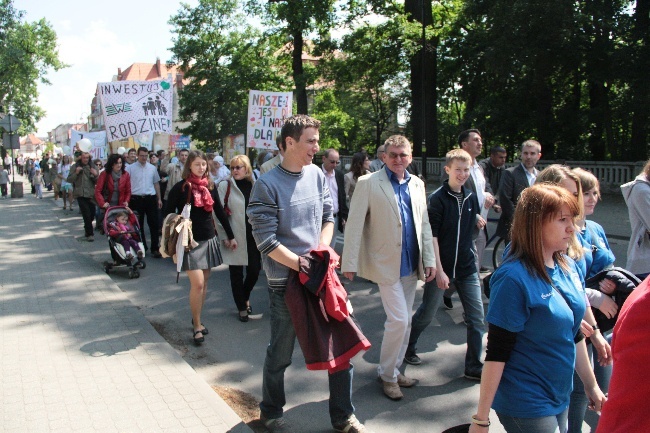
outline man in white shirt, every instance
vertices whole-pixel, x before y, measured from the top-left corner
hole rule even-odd
[[[502,214],[496,232],[499,237],[510,240],[510,228],[516,205],[520,196],[524,189],[533,185],[539,172],[536,168],[537,163],[541,157],[541,144],[536,140],[529,139],[523,142],[521,148],[521,164],[507,169],[504,172],[500,182],[499,193],[499,199],[502,209]]]
[[[486,221],[489,208],[493,206],[495,200],[492,194],[491,187],[485,177],[483,169],[478,163],[477,158],[481,153],[483,144],[480,131],[476,129],[470,129],[462,132],[459,136],[458,141],[462,149],[467,151],[473,159],[470,168],[471,181],[466,185],[476,193],[479,203],[481,215]],[[482,262],[482,258],[486,245],[487,240],[485,231],[482,230],[476,240],[476,245],[479,272]]]
[[[322,160],[322,169],[329,188],[333,203],[333,215],[335,219],[334,226],[339,232],[343,233],[348,214],[348,210],[344,186],[344,174],[335,168],[340,164],[340,157],[338,151],[332,148],[325,150]],[[335,249],[337,233],[335,232],[331,239],[330,246]]]
[[[156,167],[148,162],[148,156],[149,152],[146,147],[140,147],[137,152],[137,162],[126,167],[131,179],[131,195],[130,208],[138,213],[142,241],[145,247],[145,252],[147,249],[147,244],[144,229],[144,218],[146,213],[151,239],[151,255],[155,258],[160,258],[159,245],[159,212],[162,207],[162,203],[159,184],[160,178]]]
[[[11,174],[12,166],[13,161],[12,160],[11,156],[7,153],[4,159],[4,168],[9,172],[7,173]]]

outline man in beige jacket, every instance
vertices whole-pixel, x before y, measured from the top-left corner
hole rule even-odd
[[[387,317],[382,343],[378,373],[384,392],[389,399],[398,400],[403,397],[400,387],[412,387],[418,382],[398,372],[406,351],[410,330],[413,304],[418,280],[432,281],[436,274],[432,234],[428,218],[425,185],[419,178],[409,175],[405,168],[412,162],[411,145],[405,137],[396,135],[388,138],[385,143],[384,168],[376,172],[359,178],[352,201],[346,227],[342,271],[347,278],[352,279],[355,273],[378,284],[382,301]]]

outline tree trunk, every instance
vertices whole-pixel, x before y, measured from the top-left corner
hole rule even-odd
[[[297,105],[297,114],[308,114],[308,105],[306,87],[306,80],[303,67],[302,58],[304,43],[302,32],[302,28],[297,28],[292,31],[293,42],[292,61],[292,69],[295,86],[295,94]]]
[[[532,92],[537,102],[537,107],[535,111],[535,120],[537,132],[542,148],[543,153],[546,158],[552,159],[556,157],[555,141],[555,137],[553,125],[553,114],[552,110],[553,104],[553,99],[552,90],[549,84],[551,68],[546,59],[542,58],[537,58],[537,68],[533,82],[533,87]]]
[[[411,122],[413,129],[413,154],[421,157],[423,141],[426,146],[426,155],[438,156],[437,117],[437,42],[434,38],[426,41],[426,45],[419,50],[411,59],[411,78],[410,85],[412,97],[411,104]],[[405,8],[409,21],[417,21],[427,26],[433,23],[431,0],[405,0]]]
[[[607,126],[608,104],[608,89],[606,85],[610,74],[610,69],[608,65],[609,37],[611,30],[606,23],[606,18],[612,15],[614,11],[597,1],[586,1],[585,6],[585,12],[590,21],[584,30],[589,42],[589,48],[586,52],[586,73],[588,84],[589,97],[588,130],[589,134],[588,146],[594,160],[600,161],[604,160],[607,154],[606,143],[604,137]]]
[[[631,145],[630,157],[634,160],[646,160],[648,156],[648,138],[650,115],[650,91],[647,79],[647,73],[650,66],[650,0],[636,0],[634,39],[638,46],[634,59],[635,63],[633,67],[635,72],[633,80],[630,85],[634,110],[632,118]]]

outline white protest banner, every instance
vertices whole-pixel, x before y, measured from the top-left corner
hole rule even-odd
[[[276,142],[276,136],[279,136],[285,119],[292,116],[292,102],[293,96],[292,92],[270,92],[254,90],[249,90],[249,99],[247,129],[247,147],[254,148],[268,149],[270,150],[277,149]]]
[[[107,159],[107,152],[106,131],[96,131],[92,132],[80,131],[74,129],[70,129],[70,150],[69,154],[72,155],[74,151],[75,146],[78,141],[84,138],[88,139],[92,142],[93,146],[89,153],[90,153],[93,159]]]
[[[172,110],[173,88],[171,82],[167,80],[158,80],[154,81],[118,81],[103,83],[98,83],[98,89],[101,99],[108,141],[124,140],[131,136],[147,136],[137,139],[139,143],[151,142],[154,132],[159,132],[171,134],[172,130]]]

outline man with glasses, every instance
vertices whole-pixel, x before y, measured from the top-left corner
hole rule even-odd
[[[388,138],[385,143],[384,169],[363,177],[359,178],[351,203],[345,234],[342,271],[346,277],[353,280],[355,273],[378,284],[382,301],[387,318],[382,343],[378,372],[384,394],[394,401],[403,397],[400,387],[406,388],[414,386],[418,382],[401,374],[399,370],[405,356],[411,325],[411,315],[418,280],[432,281],[436,272],[432,233],[428,217],[425,186],[420,179],[409,174],[405,169],[412,162],[411,145],[404,136],[395,135]]]
[[[137,162],[126,167],[126,171],[129,173],[131,181],[131,193],[130,208],[138,214],[142,241],[147,251],[147,243],[144,231],[144,217],[146,215],[151,237],[151,255],[155,258],[160,258],[159,245],[159,211],[162,207],[162,203],[159,184],[160,178],[156,167],[148,162],[148,149],[145,147],[139,147],[137,154]]]
[[[333,213],[335,221],[334,226],[343,234],[348,214],[348,209],[346,201],[346,196],[344,186],[344,176],[342,172],[336,169],[341,163],[339,153],[334,149],[330,148],[325,151],[322,160],[322,169],[333,200]],[[330,245],[333,249],[336,244],[337,233],[334,233]]]

